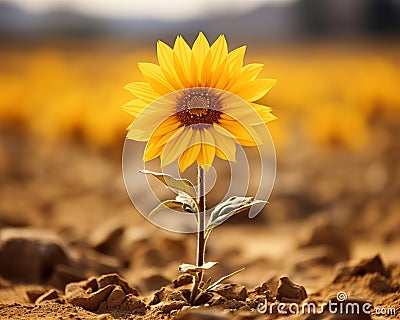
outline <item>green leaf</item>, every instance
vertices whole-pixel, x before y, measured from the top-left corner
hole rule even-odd
[[[161,203],[149,213],[148,218],[151,218],[155,213],[164,209],[164,208],[181,209],[182,209],[183,205],[180,201],[172,200],[166,200]]]
[[[164,201],[161,203],[149,213],[148,218],[149,218],[159,211],[160,211],[166,208],[176,209],[180,209],[182,211],[195,214],[196,219],[197,219],[198,213],[198,207],[196,202],[190,197],[185,194],[180,192],[180,193],[176,198],[175,200],[168,200]]]
[[[202,282],[199,288],[199,292],[196,297],[194,301],[195,302],[203,295],[207,292],[212,280],[211,276],[206,282]]]
[[[192,213],[196,214],[196,218],[199,211],[199,208],[197,202],[191,197],[185,193],[180,191],[179,191],[177,196],[176,197],[176,201],[181,202],[182,204],[182,209],[186,212]]]
[[[209,287],[211,283],[212,279],[211,276],[204,284],[203,282],[203,287],[202,285],[201,289],[204,293]]]
[[[193,185],[189,180],[185,179],[179,179],[175,178],[170,175],[162,173],[159,173],[143,169],[143,170],[138,171],[144,174],[151,174],[163,183],[169,188],[176,193],[179,191],[183,192],[188,195],[192,198],[196,198],[197,194],[195,189]]]
[[[217,205],[211,213],[211,215],[206,227],[206,229],[211,229],[217,226],[225,221],[232,216],[245,210],[256,204],[263,203],[267,203],[267,201],[257,200],[252,197],[240,197],[234,196]]]
[[[195,274],[205,270],[207,270],[213,267],[217,264],[219,264],[216,262],[207,262],[201,266],[197,266],[192,264],[188,264],[184,263],[179,266],[179,271],[183,273],[188,273]]]
[[[242,268],[223,277],[218,280],[214,283],[208,287],[207,291],[212,291],[221,283],[226,280],[243,271],[246,268]]]

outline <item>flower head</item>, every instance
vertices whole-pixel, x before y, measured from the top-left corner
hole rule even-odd
[[[241,47],[229,52],[224,35],[219,36],[217,40],[210,46],[204,34],[200,32],[191,49],[181,35],[177,37],[173,49],[159,40],[157,44],[158,65],[150,63],[139,63],[139,67],[147,82],[132,82],[125,87],[137,98],[122,107],[135,117],[127,136],[130,139],[147,142],[143,160],[147,161],[161,157],[161,166],[165,166],[179,159],[179,167],[182,172],[195,161],[204,168],[211,165],[216,156],[225,160],[235,161],[236,143],[246,146],[253,146],[263,143],[254,127],[275,119],[269,107],[255,103],[260,99],[273,87],[276,81],[272,79],[256,79],[263,67],[262,63],[243,65],[246,46]]]

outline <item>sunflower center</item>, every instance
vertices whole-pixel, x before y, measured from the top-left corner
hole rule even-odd
[[[222,112],[220,111],[222,106],[218,95],[208,88],[193,88],[189,89],[186,89],[178,100],[176,110],[181,123],[186,126],[197,124],[209,124],[218,123]]]

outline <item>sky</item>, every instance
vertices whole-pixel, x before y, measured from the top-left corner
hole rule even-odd
[[[167,20],[182,20],[195,18],[201,16],[222,13],[227,11],[236,12],[250,10],[266,3],[286,3],[294,0],[91,0],[9,0],[7,1],[15,4],[24,9],[35,12],[41,12],[50,10],[56,7],[65,7],[75,9],[81,12],[93,15],[106,17],[145,18],[151,18]]]

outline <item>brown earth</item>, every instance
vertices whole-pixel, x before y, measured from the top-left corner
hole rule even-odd
[[[120,149],[98,150],[74,141],[56,145],[39,144],[32,138],[4,131],[0,135],[1,158],[0,217],[0,319],[272,319],[284,317],[290,319],[400,319],[400,192],[399,128],[389,121],[376,125],[371,149],[356,153],[340,147],[317,151],[300,143],[278,151],[278,172],[276,184],[269,203],[261,216],[249,221],[244,213],[214,230],[208,245],[207,260],[220,262],[208,274],[216,279],[245,266],[245,271],[221,285],[198,306],[190,307],[187,298],[190,278],[178,274],[178,264],[193,263],[195,254],[195,236],[169,233],[151,225],[136,212],[126,195],[120,169]],[[333,314],[323,304],[330,301],[344,307],[372,304],[374,312],[393,313],[380,317],[374,314],[343,315]],[[325,313],[316,315],[304,314],[284,315],[278,312],[278,303],[284,303],[287,312],[291,302],[299,304],[313,302]],[[274,306],[263,315],[256,308],[266,300]]]

